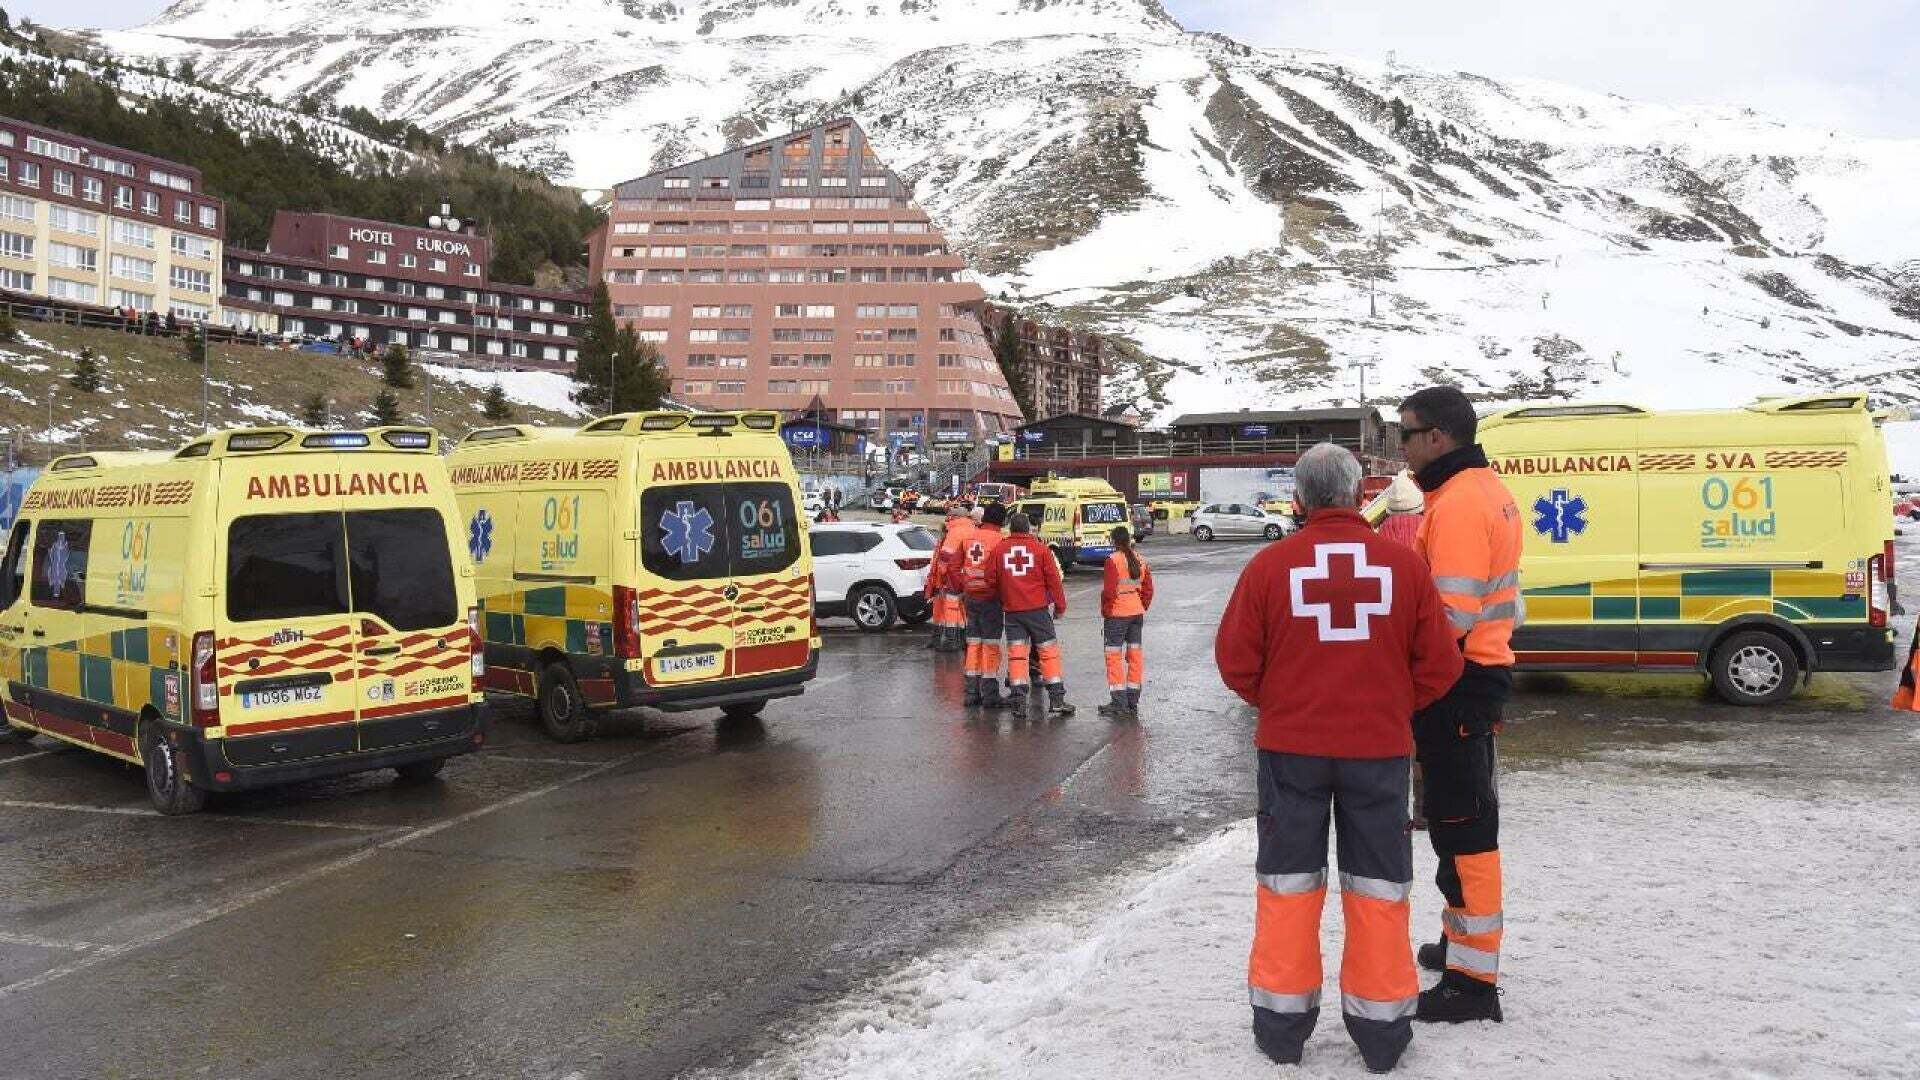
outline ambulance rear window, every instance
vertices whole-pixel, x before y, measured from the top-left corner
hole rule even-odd
[[[458,621],[454,574],[444,520],[440,512],[430,509],[390,509],[350,512],[346,515],[347,543],[351,558],[351,593],[354,611],[375,615],[397,631],[412,631],[445,627]]]
[[[676,485],[651,488],[643,494],[641,506],[642,562],[649,571],[668,580],[694,580],[773,573],[790,567],[800,555],[802,526],[787,485],[750,483]]]
[[[431,508],[255,515],[234,519],[228,533],[227,619],[234,622],[270,621],[358,613],[375,616],[397,630],[410,631],[449,626],[458,620],[453,572],[443,518]]]
[[[1082,505],[1082,523],[1093,525],[1100,524],[1114,525],[1126,523],[1126,505],[1118,502],[1089,502]]]

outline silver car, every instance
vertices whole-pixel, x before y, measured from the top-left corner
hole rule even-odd
[[[1279,540],[1293,530],[1294,524],[1291,518],[1264,510],[1253,504],[1228,503],[1204,505],[1192,515],[1191,532],[1197,541],[1208,541],[1218,538],[1262,538],[1268,540]]]

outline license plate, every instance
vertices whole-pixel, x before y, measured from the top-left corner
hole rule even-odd
[[[296,687],[243,693],[239,695],[242,708],[246,709],[318,702],[322,700],[323,695],[321,687]]]
[[[722,654],[717,651],[699,653],[662,656],[655,656],[655,673],[663,679],[679,679],[720,672]]]

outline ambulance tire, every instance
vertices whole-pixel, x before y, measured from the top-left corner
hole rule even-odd
[[[426,760],[411,762],[395,767],[395,771],[400,782],[411,784],[428,782],[437,777],[446,765],[447,758],[440,757]]]
[[[1205,525],[1195,526],[1192,530],[1192,534],[1195,540],[1199,542],[1203,542],[1212,541],[1214,533],[1211,528]]]
[[[1800,676],[1800,662],[1792,645],[1780,635],[1763,631],[1742,631],[1730,635],[1715,649],[1709,664],[1709,675],[1716,693],[1726,702],[1739,706],[1759,706],[1776,704],[1790,697]]]
[[[177,751],[163,738],[158,724],[147,723],[142,726],[141,750],[148,790],[153,805],[161,814],[171,816],[192,814],[202,809],[208,794],[206,789],[195,786],[180,771]]]
[[[722,723],[743,723],[757,719],[764,711],[769,702],[765,700],[727,705],[722,707]]]
[[[561,743],[575,743],[591,737],[595,730],[595,724],[574,674],[564,663],[556,662],[547,665],[542,672],[537,710],[543,728],[550,738]]]

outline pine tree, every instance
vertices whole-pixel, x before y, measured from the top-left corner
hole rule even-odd
[[[310,428],[325,428],[330,422],[330,410],[328,398],[318,390],[304,398],[301,407],[301,416],[303,425]]]
[[[190,326],[185,329],[182,351],[182,357],[187,363],[197,366],[205,366],[208,361],[208,341],[204,326]]]
[[[415,386],[414,375],[409,355],[405,346],[397,343],[389,346],[382,356],[382,380],[386,386],[396,389],[409,389]]]
[[[402,423],[401,406],[398,396],[390,389],[383,389],[372,400],[371,407],[373,426],[379,427],[394,426]]]
[[[481,409],[483,418],[490,422],[503,423],[514,419],[514,411],[501,385],[496,382],[488,388],[483,398]]]
[[[614,355],[619,337],[619,328],[614,318],[609,291],[604,281],[596,283],[586,323],[583,328],[574,369],[572,374],[576,385],[571,398],[575,403],[597,413],[610,408],[608,381],[614,362]]]
[[[624,326],[617,334],[613,366],[617,379],[614,396],[614,412],[620,413],[658,409],[670,391],[670,380],[657,349],[652,343],[641,341],[632,326]]]
[[[98,357],[90,347],[83,347],[75,360],[73,373],[68,380],[76,391],[87,393],[98,393],[103,386],[102,369]]]
[[[19,336],[19,330],[13,318],[9,305],[0,304],[0,341],[12,342],[17,340]]]
[[[1038,419],[1019,335],[1019,325],[1022,320],[1018,311],[1002,312],[1003,322],[993,341],[993,351],[1000,370],[1023,415],[1030,420]]]

